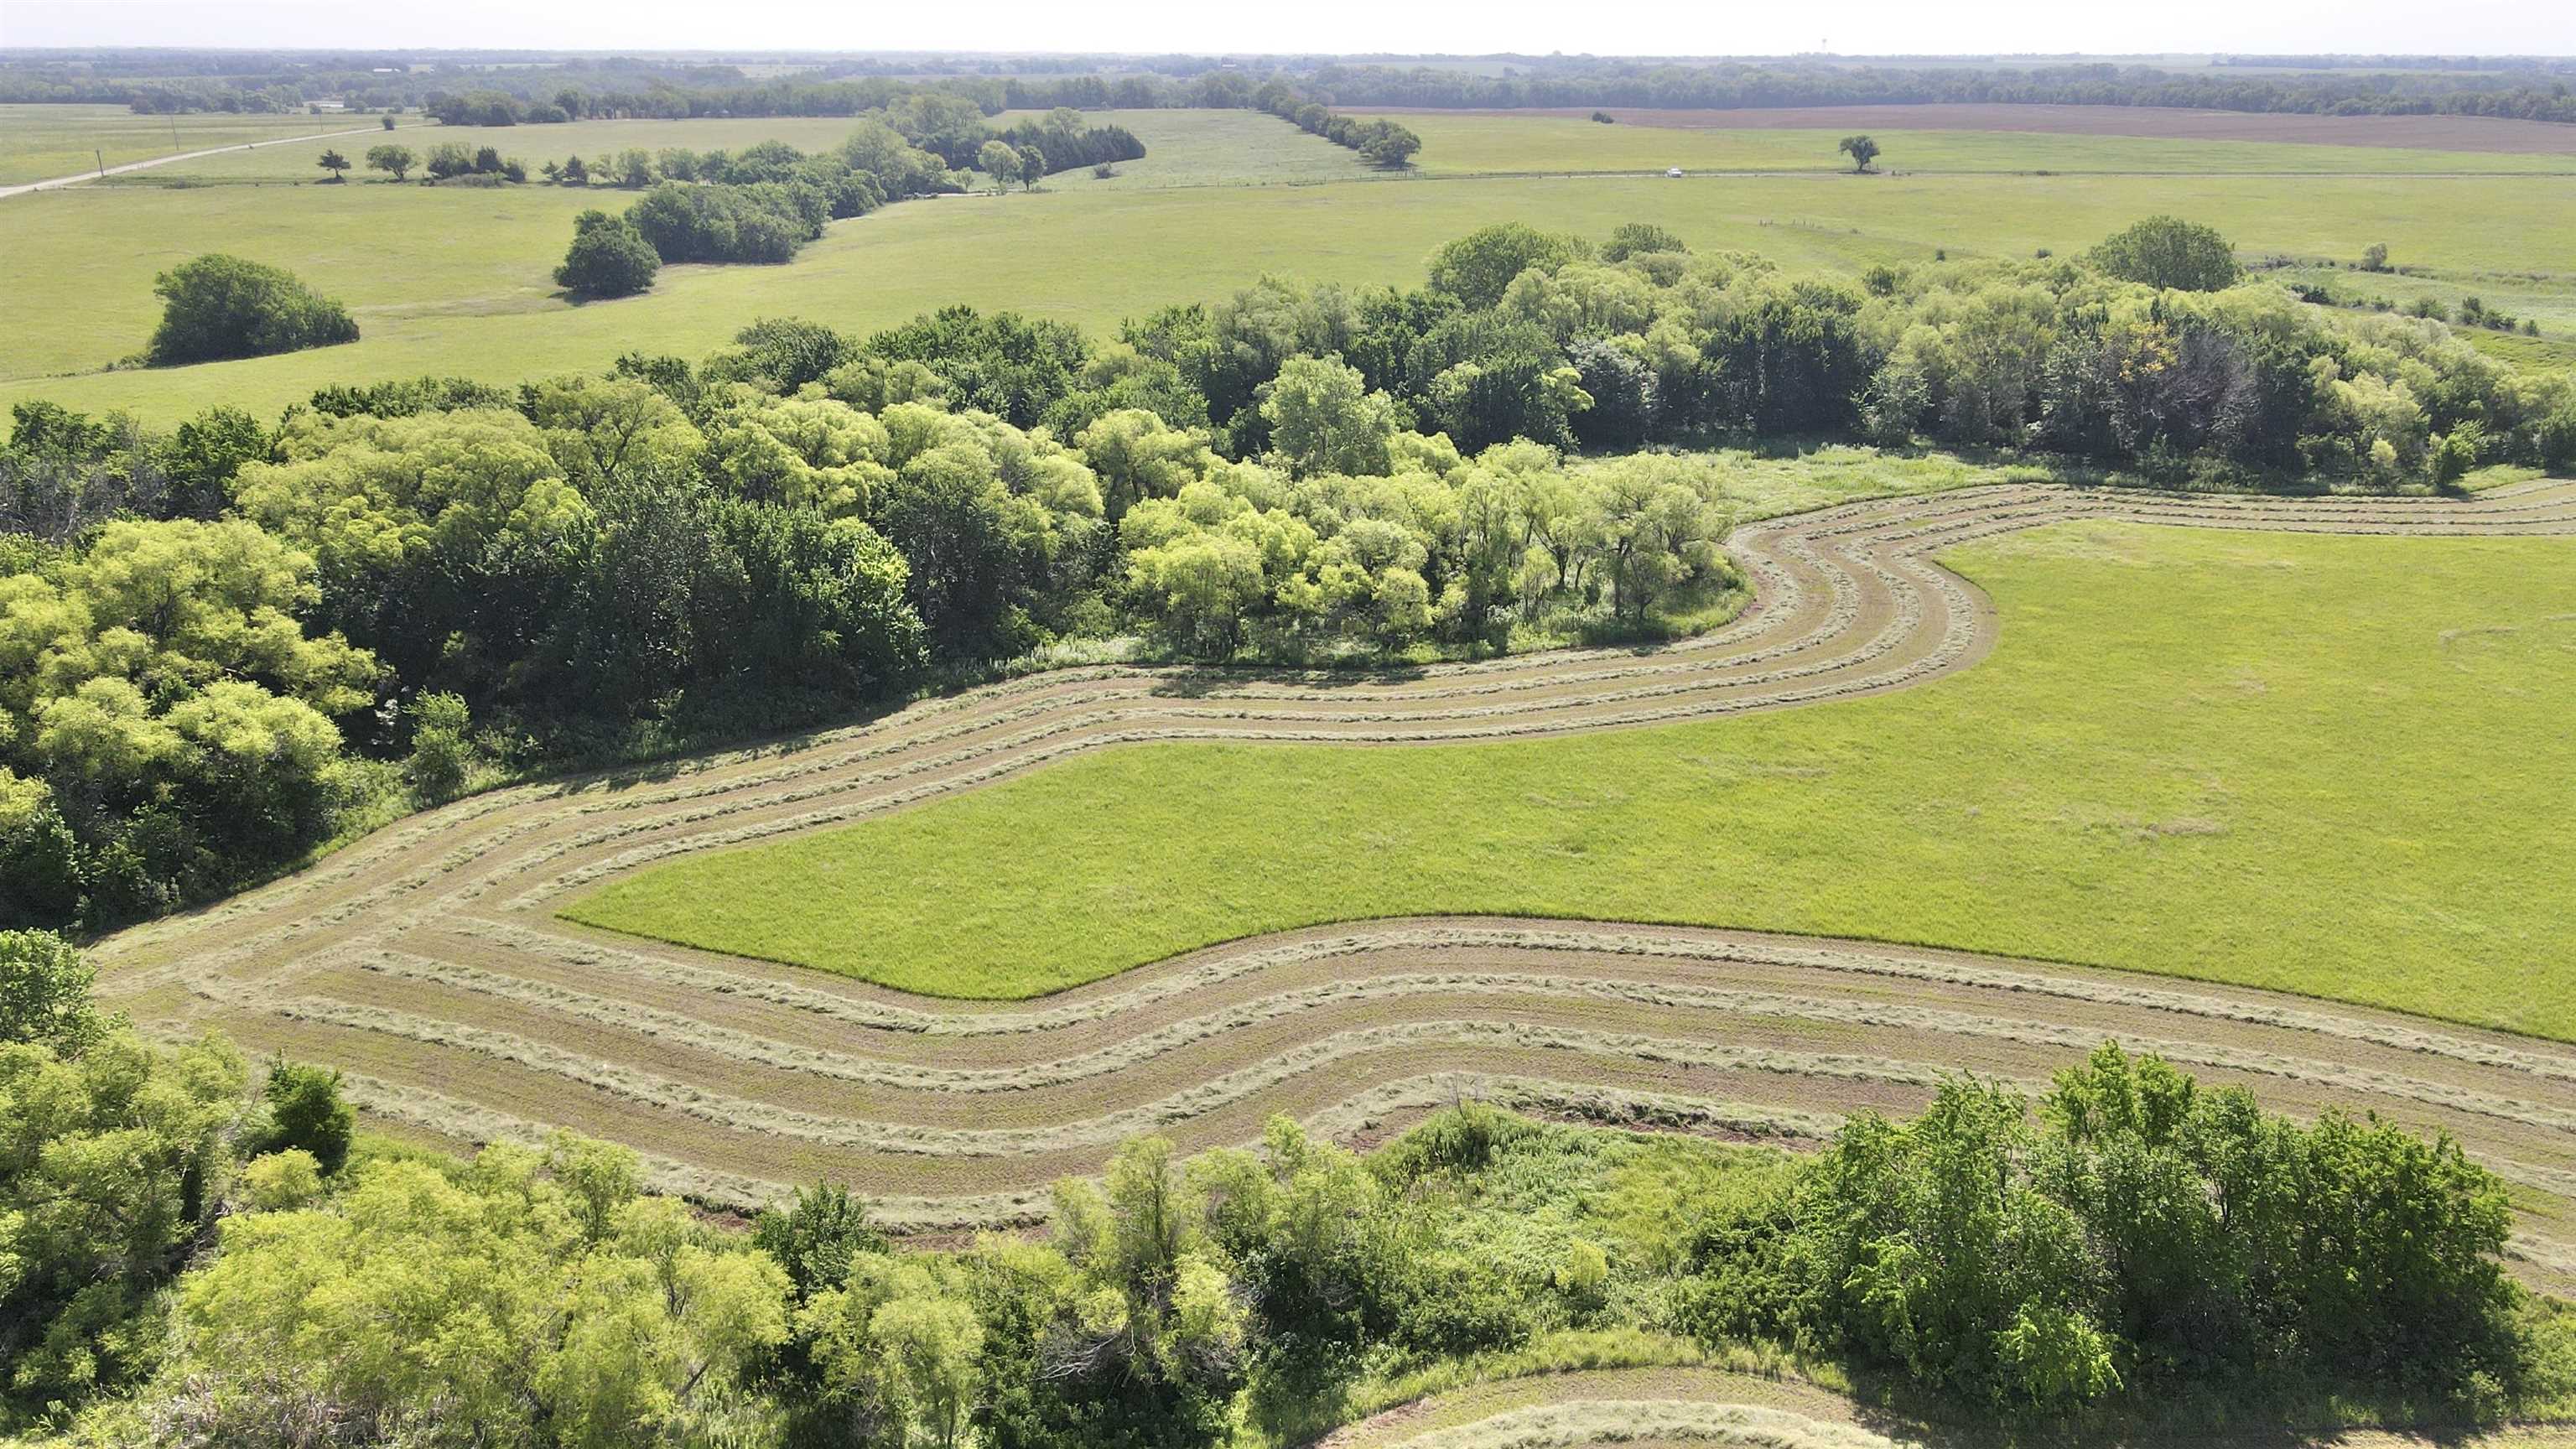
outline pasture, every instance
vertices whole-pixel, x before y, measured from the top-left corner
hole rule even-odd
[[[757,316],[797,315],[865,331],[959,299],[1103,328],[1161,305],[1220,297],[1267,270],[1363,285],[1418,282],[1430,248],[1489,221],[1512,220],[1598,236],[1624,220],[1656,221],[1698,246],[1753,249],[1792,269],[1855,272],[1872,263],[2078,251],[2142,214],[2165,210],[2219,226],[2246,255],[2345,260],[2382,241],[2400,261],[2444,273],[2521,272],[2531,292],[2563,296],[2576,256],[2563,220],[2565,182],[2502,176],[2315,176],[2290,189],[2260,175],[2026,175],[1437,178],[1438,148],[1425,150],[1423,176],[1376,178],[1342,150],[1262,115],[1132,112],[1154,153],[1105,182],[1080,172],[1050,179],[1036,193],[914,201],[843,223],[785,267],[671,267],[648,296],[577,307],[557,295],[550,276],[580,209],[624,206],[631,193],[531,186],[501,190],[351,184],[83,187],[0,203],[0,285],[19,301],[12,354],[0,364],[0,403],[44,396],[83,410],[123,408],[166,420],[222,401],[271,413],[327,384],[451,372],[494,382],[599,366],[626,349],[702,355]],[[222,249],[288,268],[350,305],[366,336],[348,347],[168,371],[106,371],[138,347],[158,313],[151,278],[184,255]],[[535,162],[568,127],[520,127],[507,145]],[[242,167],[301,166],[292,147],[237,158]]]
[[[0,104],[0,186],[47,180],[93,169],[102,153],[107,166],[206,149],[379,125],[377,117],[296,112],[273,114],[204,112],[179,115],[140,115],[121,105]],[[397,117],[398,125],[418,127],[417,117]],[[312,155],[301,160],[309,173]]]
[[[1845,171],[1851,164],[1836,151],[1839,137],[1865,130],[1883,146],[1876,168],[1893,173],[2053,172],[2059,174],[2277,174],[2576,175],[2576,155],[2564,152],[2496,152],[2244,140],[2072,134],[2039,131],[1894,129],[1857,114],[1844,129],[1709,129],[1637,123],[1655,113],[1628,112],[1629,121],[1605,125],[1577,117],[1479,113],[1381,113],[1415,131],[1425,142],[1415,166],[1425,176],[1460,176],[1501,173],[1655,173],[1676,165],[1692,171]]]
[[[2576,1037],[2576,980],[2555,944],[2576,928],[2557,747],[2576,680],[2576,562],[2558,539],[2426,541],[2205,533],[2076,523],[1961,548],[1946,558],[1989,593],[2003,617],[1995,656],[1938,685],[1818,711],[1557,739],[1384,752],[1205,744],[1114,750],[990,790],[849,829],[677,862],[607,885],[568,909],[582,922],[954,996],[1028,997],[1232,937],[1349,919],[1445,911],[1722,925],[1920,943],[2172,974],[2319,995],[2566,1038]]]

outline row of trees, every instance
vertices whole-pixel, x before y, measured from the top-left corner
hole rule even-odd
[[[1546,56],[1497,76],[1466,68],[1328,63],[1298,82],[1326,104],[1487,109],[1608,106],[1668,109],[1722,109],[1929,103],[2110,105],[2195,108],[2257,113],[2356,114],[2459,114],[2576,123],[2576,99],[2555,62],[2527,62],[2495,74],[2394,71],[2305,75],[2183,74],[2145,66],[2097,62],[2023,67],[1860,65],[1778,62],[1698,64],[1638,59]]]
[[[878,1449],[971,1442],[989,1449],[1219,1446],[1244,1429],[1289,1440],[1327,1429],[1346,1390],[1569,1328],[1782,1343],[1903,1384],[1928,1403],[2064,1427],[2158,1422],[2175,1402],[2214,1399],[2290,1427],[2315,1403],[2452,1422],[2503,1417],[2558,1390],[2569,1366],[2535,1337],[2528,1298],[2499,1269],[2509,1218],[2502,1186],[2448,1143],[2333,1114],[2304,1126],[2109,1045],[2060,1077],[2038,1106],[1988,1083],[1957,1079],[1912,1123],[1861,1113],[1815,1158],[1683,1144],[1676,1150],[1462,1106],[1364,1159],[1273,1118],[1257,1147],[1182,1157],[1159,1138],[1126,1142],[1097,1182],[1060,1182],[1044,1236],[993,1235],[957,1251],[900,1251],[841,1188],[806,1189],[734,1234],[643,1188],[634,1152],[573,1137],[485,1147],[470,1163],[361,1144],[333,1072],[273,1062],[262,1083],[220,1039],[159,1049],[93,1010],[78,954],[42,933],[0,934],[0,1185],[0,1431],[49,1421],[89,1444],[283,1446],[330,1442],[497,1446],[780,1444]]]
[[[1082,129],[1078,114],[1064,110],[995,138],[972,107],[899,106],[865,120],[839,148],[809,155],[783,142],[765,142],[736,152],[632,149],[587,168],[577,158],[548,176],[567,185],[605,181],[649,191],[619,219],[589,212],[577,220],[575,240],[555,279],[575,296],[590,299],[629,295],[649,288],[656,268],[643,264],[645,249],[659,262],[784,263],[831,220],[860,216],[894,199],[964,190],[967,179],[952,167],[980,165],[1002,185],[1072,167],[1142,157],[1144,146],[1120,127]]]
[[[1374,165],[1390,169],[1403,168],[1422,145],[1419,136],[1399,123],[1385,119],[1363,122],[1336,113],[1323,104],[1305,99],[1285,84],[1272,84],[1255,93],[1253,104],[1313,134],[1355,151]]]

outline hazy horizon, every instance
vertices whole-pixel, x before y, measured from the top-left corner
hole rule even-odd
[[[1364,5],[1334,0],[1283,10],[1183,5],[1157,0],[1100,13],[1005,1],[961,19],[951,11],[853,13],[778,0],[746,0],[719,8],[655,0],[574,0],[541,8],[492,0],[444,0],[439,6],[353,8],[314,0],[250,0],[218,6],[181,0],[60,0],[0,8],[0,46],[267,49],[507,49],[564,51],[1176,52],[1483,55],[1498,53],[1697,57],[1783,55],[1829,51],[1850,56],[2181,55],[2232,53],[2562,56],[2576,51],[2576,5],[2546,10],[2525,0],[2469,0],[2437,10],[2388,0],[2255,6],[2184,0],[2148,11],[2052,5],[2016,0],[1936,10],[1875,0],[1821,12],[1704,10],[1686,18],[1663,6],[1607,6],[1578,11],[1515,0],[1486,4]]]

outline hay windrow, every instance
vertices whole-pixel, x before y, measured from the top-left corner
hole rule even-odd
[[[1102,666],[1024,677],[779,744],[505,790],[404,820],[286,881],[101,943],[107,996],[173,1006],[142,1024],[167,1033],[219,1018],[256,1046],[260,1021],[365,1032],[420,1059],[491,1063],[619,1103],[657,1185],[728,1206],[774,1201],[785,1183],[657,1150],[649,1125],[689,1118],[699,1145],[747,1132],[830,1150],[888,1153],[884,1177],[854,1184],[907,1228],[1025,1223],[1043,1210],[1042,1183],[944,1195],[943,1160],[1096,1159],[1119,1137],[1217,1119],[1224,1134],[1275,1092],[1292,1096],[1318,1128],[1346,1138],[1467,1095],[1591,1121],[1805,1140],[1831,1131],[1840,1107],[1921,1091],[1958,1065],[2062,1056],[2098,1041],[2114,1016],[2124,1041],[2200,1068],[2296,1085],[2295,1097],[2431,1116],[2524,1190],[2576,1201],[2576,1050],[2303,999],[1943,952],[1630,925],[1474,920],[1391,922],[1237,942],[1034,1003],[961,1005],[574,928],[550,916],[576,892],[662,860],[878,816],[1118,745],[1165,740],[1284,741],[1393,746],[1623,728],[1816,703],[1913,686],[1972,665],[1993,645],[1996,619],[1980,593],[1931,559],[1937,549],[2074,518],[2192,527],[2423,536],[2576,534],[2576,483],[2542,480],[2459,501],[2247,498],[2014,484],[1854,504],[1746,525],[1730,543],[1752,586],[1751,604],[1728,626],[1656,649],[1572,649],[1360,679],[1314,672]],[[617,1042],[639,1037],[858,1093],[1072,1096],[1158,1061],[1205,1077],[1132,1105],[970,1130],[765,1103],[717,1070],[677,1076],[616,1059]],[[547,1129],[533,1114],[402,1080],[406,1066],[349,1083],[367,1112],[462,1141],[535,1140]],[[1721,1019],[1904,1034],[1903,1054],[1870,1056],[1703,1039],[1679,1024]],[[1791,1105],[1725,1104],[1641,1089],[1640,1065],[1779,1077]],[[2515,1250],[2531,1274],[2576,1276],[2576,1213],[2531,1214]],[[549,1028],[507,1031],[438,1016],[480,1002]],[[1578,1024],[1611,1012],[1671,1014],[1674,1031],[1608,1031]],[[1371,1002],[1407,1019],[1326,1030]],[[1444,1067],[1479,1051],[1516,1070],[1490,1075]],[[690,1013],[691,996],[726,1000],[722,1022]],[[1258,1031],[1271,1046],[1228,1054],[1227,1041]]]

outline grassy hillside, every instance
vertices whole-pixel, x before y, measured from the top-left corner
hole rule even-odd
[[[577,920],[707,947],[865,974],[906,989],[958,996],[1020,996],[1053,990],[1210,941],[1324,921],[1413,912],[1535,914],[1732,925],[1935,943],[2283,988],[2564,1037],[2576,1036],[2576,973],[2560,946],[2576,927],[2563,773],[2565,718],[2576,697],[2576,557],[2561,540],[2413,540],[2216,533],[2073,523],[1961,548],[1947,559],[1988,589],[2003,613],[2001,644],[1978,668],[1924,689],[1794,713],[1531,742],[1402,750],[1176,745],[1118,749],[879,822],[666,865],[613,883],[572,907]]]

